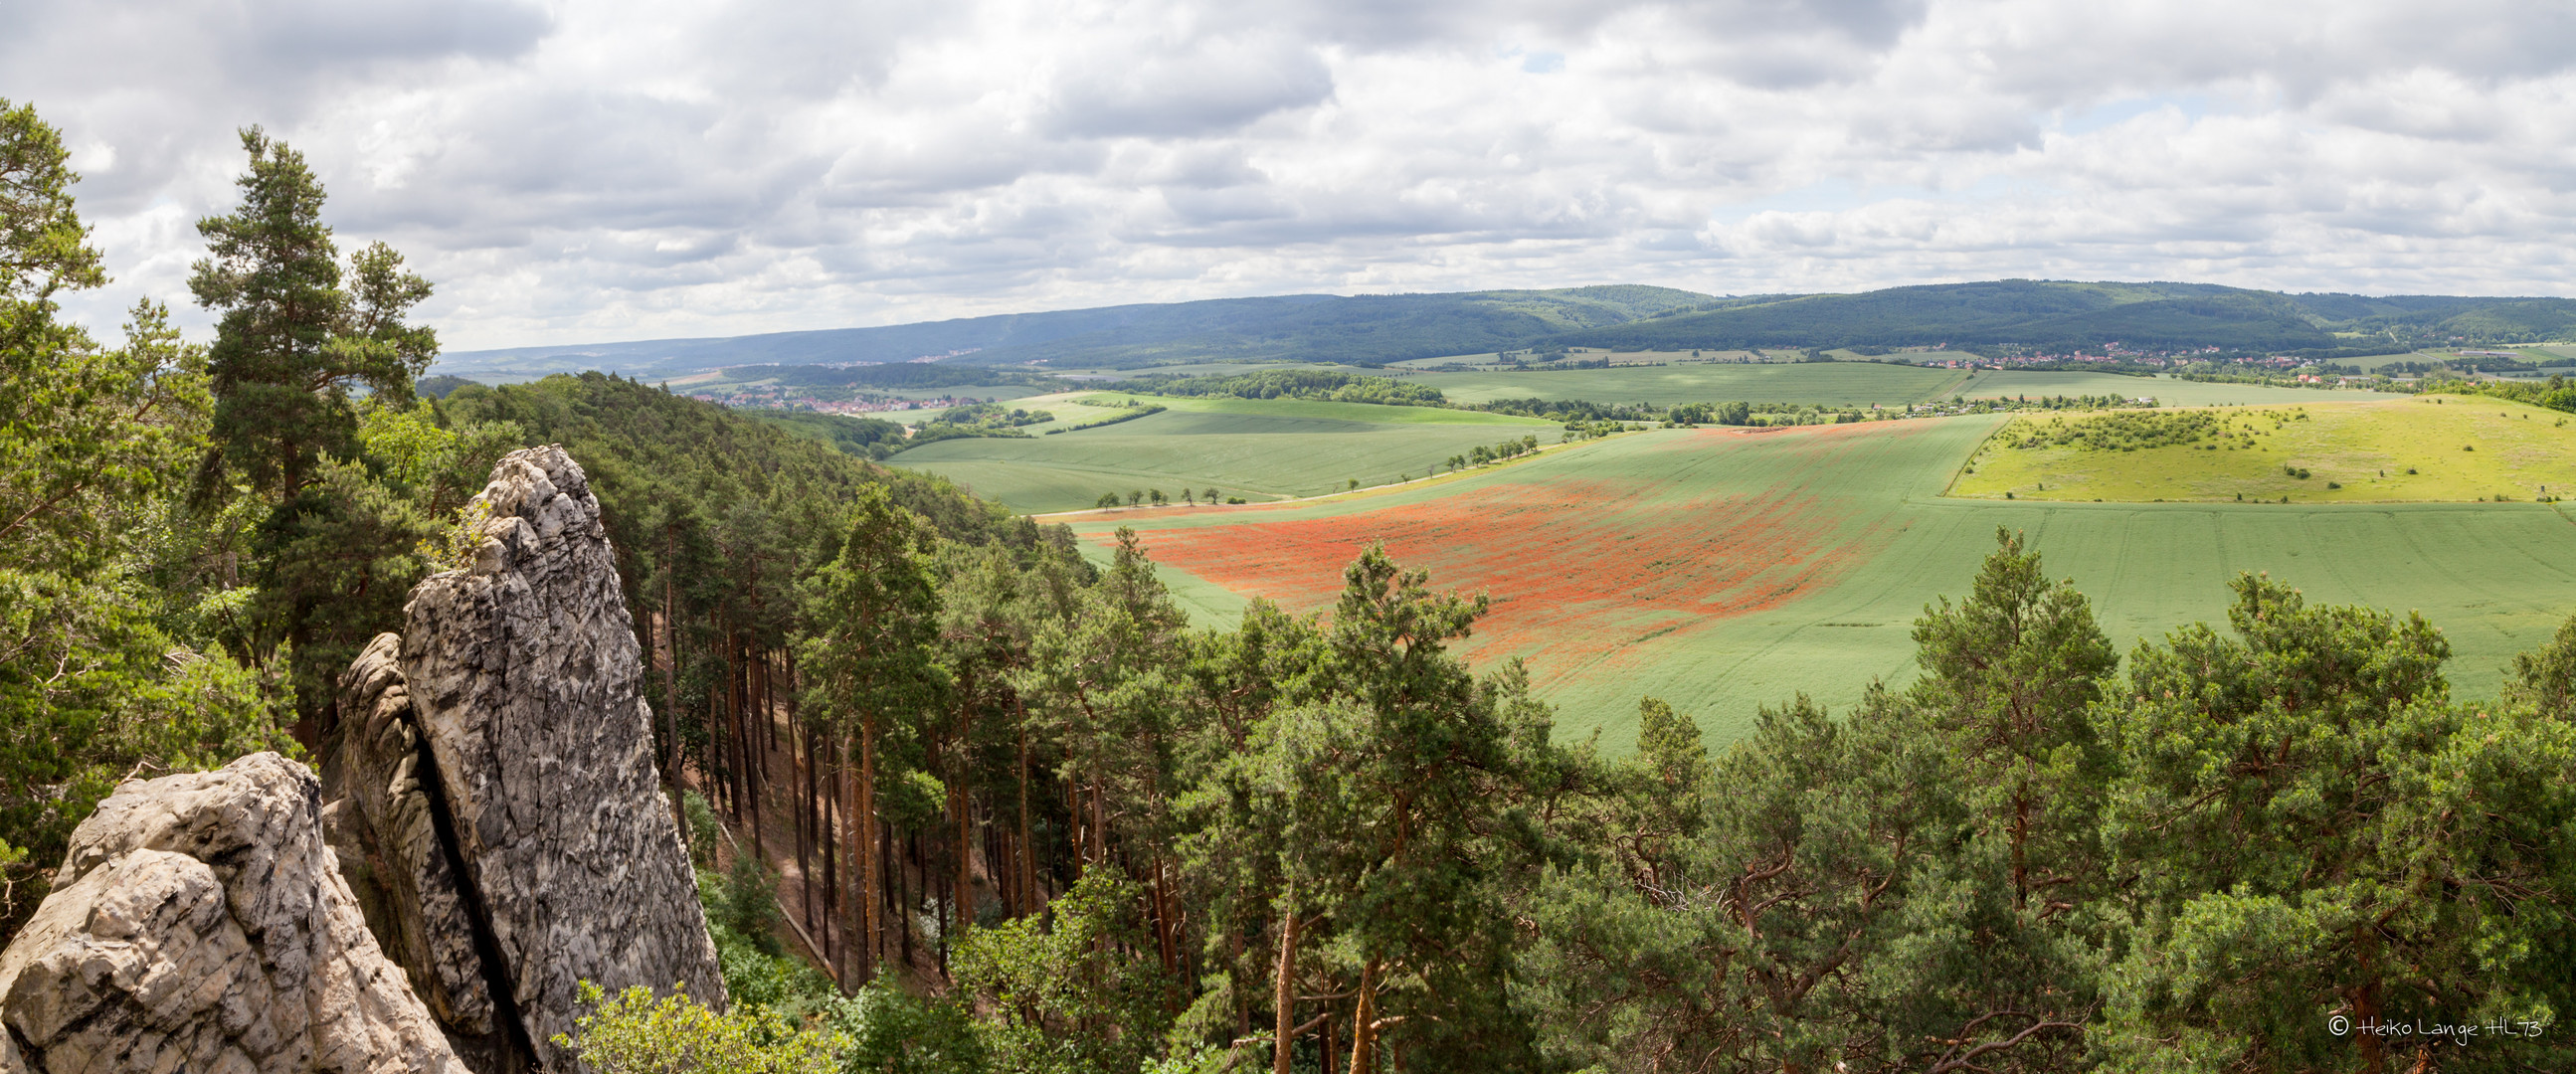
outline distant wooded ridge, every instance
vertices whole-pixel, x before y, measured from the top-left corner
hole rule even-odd
[[[2406,350],[2428,344],[2531,344],[2576,336],[2576,301],[2561,298],[2296,294],[2201,284],[2005,280],[1890,288],[1862,293],[1724,297],[1650,286],[1358,296],[1292,295],[1002,315],[881,327],[459,352],[443,357],[436,372],[510,378],[592,369],[651,377],[729,366],[875,364],[811,377],[849,385],[911,389],[983,382],[993,368],[1136,369],[1183,362],[1293,360],[1372,366],[1452,355],[1593,348],[1668,351],[1761,348],[2011,348],[2036,353],[2099,349],[2114,343],[2138,352],[2217,348],[2230,352]]]

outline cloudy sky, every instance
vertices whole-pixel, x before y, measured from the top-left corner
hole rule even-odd
[[[34,103],[74,146],[83,207],[119,281],[75,310],[103,328],[140,293],[184,303],[198,217],[226,210],[242,160],[234,128],[257,122],[307,154],[325,181],[343,248],[388,239],[440,288],[427,311],[451,349],[882,324],[1006,311],[1293,292],[1350,293],[1648,282],[1716,293],[1830,290],[2001,277],[2197,280],[2296,290],[2576,295],[2576,6],[2560,2],[2373,0],[1706,0],[1697,3],[1519,0],[856,0],[749,3],[655,0],[0,0],[0,97]]]

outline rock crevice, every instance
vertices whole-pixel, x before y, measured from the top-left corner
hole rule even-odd
[[[552,1039],[573,1029],[579,985],[674,987],[721,1006],[724,992],[684,848],[658,785],[641,660],[597,502],[581,469],[558,447],[507,455],[476,502],[483,521],[472,567],[433,576],[414,589],[403,634],[375,638],[347,673],[325,773],[347,820],[343,852],[369,864],[379,933],[404,938],[397,957],[430,991],[431,1006],[461,1054],[480,1074],[569,1067]]]

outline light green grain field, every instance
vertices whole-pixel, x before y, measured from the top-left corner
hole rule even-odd
[[[2188,382],[2170,376],[2140,377],[2095,373],[1954,370],[1945,368],[1860,362],[1783,364],[1680,364],[1549,371],[1494,371],[1413,374],[1403,379],[1437,388],[1450,400],[1466,403],[1525,398],[1667,405],[1698,402],[1807,403],[1839,407],[1896,406],[1958,396],[1973,399],[2013,396],[2102,395],[2156,398],[2167,406],[2386,398],[2371,392]]]
[[[1073,523],[1095,548],[1116,525],[1133,524],[1170,551],[1164,570],[1194,612],[1213,624],[1236,614],[1254,576],[1291,606],[1314,607],[1359,539],[1384,533],[1399,557],[1434,565],[1436,583],[1491,592],[1501,607],[1565,589],[1567,575],[1594,563],[1593,588],[1637,601],[1637,613],[1572,617],[1551,633],[1516,628],[1468,644],[1478,663],[1524,655],[1543,695],[1559,706],[1563,734],[1601,733],[1605,748],[1628,749],[1639,695],[1658,695],[1694,714],[1715,744],[1742,736],[1760,705],[1782,703],[1802,691],[1839,710],[1854,703],[1871,682],[1903,683],[1913,675],[1911,624],[1930,600],[1962,593],[1999,527],[2026,532],[2054,575],[2070,578],[2092,598],[2101,623],[2123,649],[2191,621],[2222,621],[2235,573],[2262,570],[2301,589],[2311,601],[2421,611],[2454,645],[2449,671],[2460,695],[2492,695],[2511,656],[2540,644],[2576,607],[2576,522],[2547,504],[2513,503],[2295,505],[2067,503],[1967,499],[1941,495],[1968,457],[2006,418],[1976,417],[1798,429],[1754,436],[1679,429],[1631,434],[1429,487],[1285,508],[1088,517]],[[1778,600],[1723,614],[1670,613],[1706,596],[1690,586],[1726,588],[1790,555],[1816,566]],[[1438,521],[1488,503],[1516,513],[1484,528]],[[1305,559],[1289,565],[1263,550],[1302,542]],[[1782,524],[1727,530],[1721,522],[1776,517]],[[1280,582],[1289,566],[1321,575],[1320,581]],[[1560,534],[1522,519],[1560,519]]]
[[[944,476],[1017,511],[1037,513],[1089,508],[1105,493],[1213,488],[1254,501],[1337,492],[1354,479],[1369,487],[1421,476],[1450,456],[1507,438],[1534,434],[1548,444],[1559,438],[1554,423],[1478,412],[1278,399],[1172,398],[1097,391],[1075,391],[1009,400],[1013,407],[1048,411],[1058,421],[1028,427],[1034,438],[956,440],[927,445],[894,457],[893,464]],[[1840,363],[1632,366],[1570,371],[1425,374],[1406,376],[1463,403],[1528,397],[1656,404],[1732,401],[1900,408],[1927,399],[2008,395],[2152,395],[2174,404],[2231,401],[2290,403],[2389,398],[2369,393],[2190,383],[2172,379],[2077,373],[1982,372],[1853,362]],[[1129,399],[1169,407],[1169,412],[1108,427],[1046,434],[1113,415]]]
[[[1524,398],[1666,405],[1698,402],[1811,403],[1834,406],[1898,406],[1930,398],[1944,398],[1970,378],[1963,370],[1865,363],[1806,363],[1798,364],[1684,364],[1539,371],[1494,371],[1412,374],[1404,380],[1437,388],[1449,399],[1467,404]]]
[[[2164,406],[2198,406],[2300,403],[2336,400],[2352,401],[2390,398],[2384,394],[2352,389],[2325,389],[2185,381],[2171,376],[2140,377],[2090,373],[2003,371],[1980,371],[1956,390],[1939,395],[1942,399],[1954,394],[1970,398],[2108,395],[2155,398]]]
[[[1371,486],[1426,475],[1451,455],[1531,434],[1550,444],[1561,435],[1557,423],[1470,411],[1293,400],[1132,397],[1167,411],[1113,425],[1049,434],[1045,430],[1110,417],[1119,410],[1089,403],[1122,403],[1131,397],[1115,393],[1079,392],[1012,401],[1014,406],[1056,414],[1057,422],[1029,427],[1031,438],[960,439],[926,445],[893,457],[892,464],[941,476],[1024,513],[1091,508],[1102,494],[1159,489],[1176,500],[1184,488],[1203,492],[1209,488],[1254,501],[1310,496],[1344,489],[1352,479]]]

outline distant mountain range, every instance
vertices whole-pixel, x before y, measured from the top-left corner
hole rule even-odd
[[[2295,294],[2199,284],[2005,280],[1892,288],[1864,293],[1721,297],[1647,285],[1370,296],[1294,295],[1002,315],[881,327],[459,352],[443,356],[434,372],[488,379],[516,379],[593,369],[652,379],[725,366],[933,362],[952,367],[1096,368],[1131,369],[1184,362],[1277,359],[1373,365],[1440,356],[1576,346],[1631,350],[1899,347],[1947,343],[1954,347],[2095,348],[2115,341],[2133,349],[2219,348],[2230,351],[2405,349],[2434,343],[2529,343],[2576,337],[2576,299]],[[906,373],[908,383],[961,382],[965,369]]]

